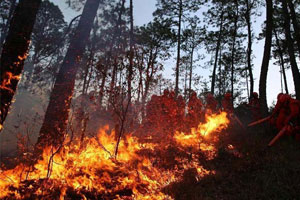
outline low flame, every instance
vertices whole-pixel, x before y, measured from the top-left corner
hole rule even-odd
[[[43,159],[34,165],[34,170],[27,167],[22,163],[13,169],[4,171],[0,171],[0,198],[4,198],[9,197],[15,199],[23,199],[31,197],[41,198],[43,196],[52,196],[55,190],[58,198],[63,199],[68,195],[75,194],[83,199],[87,199],[86,195],[91,193],[100,195],[102,199],[137,199],[162,199],[172,199],[171,197],[161,192],[162,188],[173,182],[180,180],[185,170],[192,169],[196,169],[198,175],[194,178],[198,180],[207,175],[214,174],[214,171],[209,171],[200,165],[196,154],[192,154],[192,159],[178,156],[175,157],[173,161],[179,163],[170,168],[166,169],[157,164],[166,158],[153,156],[154,152],[164,151],[166,147],[180,148],[187,153],[186,147],[195,149],[199,146],[202,151],[210,152],[207,159],[211,159],[214,155],[215,149],[213,143],[214,140],[210,140],[211,133],[219,133],[226,128],[229,122],[225,113],[211,115],[206,117],[207,122],[203,124],[199,124],[198,128],[187,134],[183,133],[176,133],[173,138],[175,142],[171,142],[165,145],[160,145],[149,143],[141,143],[138,138],[128,134],[120,143],[117,160],[113,154],[115,150],[115,141],[114,132],[108,134],[108,126],[101,129],[96,137],[91,138],[87,138],[81,143],[78,141],[72,142],[72,145],[64,147],[59,153],[55,153],[53,149],[46,149],[43,154]]]
[[[197,145],[204,139],[209,139],[211,133],[220,133],[222,130],[227,128],[229,123],[229,119],[227,117],[227,113],[225,112],[221,112],[220,114],[216,114],[206,115],[206,123],[200,123],[197,128],[197,129],[193,128],[189,134],[177,132],[174,137],[177,143],[178,143],[184,146],[192,146]]]

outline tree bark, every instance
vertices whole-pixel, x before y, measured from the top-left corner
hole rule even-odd
[[[272,29],[273,9],[273,5],[272,0],[266,0],[266,32],[265,41],[264,52],[261,69],[259,84],[260,104],[260,109],[263,116],[266,116],[268,112],[267,100],[266,93],[267,76],[269,63],[271,50],[272,38]]]
[[[133,60],[134,54],[133,49],[134,41],[133,24],[133,0],[130,0],[130,56],[129,61],[128,78],[128,102],[130,105],[131,101],[132,93],[131,88],[133,72]]]
[[[194,54],[195,44],[194,46],[195,38],[195,33],[193,33],[193,39],[191,53],[190,67],[189,76],[189,98],[191,94],[192,81],[193,71],[193,66]]]
[[[287,1],[285,0],[281,0],[283,9],[284,25],[286,40],[288,49],[288,53],[290,58],[290,61],[292,72],[294,82],[296,97],[299,101],[300,99],[300,75],[298,67],[296,61],[294,49],[293,42],[291,35],[290,28],[290,18],[289,13],[287,7]]]
[[[299,25],[297,20],[297,16],[295,12],[294,4],[293,4],[292,0],[288,0],[287,2],[289,7],[292,21],[294,30],[295,37],[297,45],[299,55],[300,57],[300,40]]]
[[[175,89],[175,95],[177,96],[179,92],[179,70],[181,57],[180,59],[181,42],[181,29],[182,13],[182,0],[179,0],[179,8],[178,21],[178,25],[177,42],[177,55],[176,68]]]
[[[286,75],[285,70],[283,55],[283,52],[280,45],[279,39],[277,33],[277,32],[274,27],[274,32],[276,43],[276,47],[277,45],[280,61],[280,63],[283,75],[284,80],[285,90],[286,94],[289,94],[288,88]]]
[[[53,145],[57,147],[59,145],[63,142],[67,124],[69,111],[75,83],[76,74],[78,70],[79,64],[87,43],[93,23],[95,17],[101,0],[87,0],[83,10],[83,12],[76,30],[73,37],[71,38],[70,45],[56,79],[55,84],[50,97],[50,100],[40,132],[39,138],[36,146],[39,151],[45,146]]]
[[[119,27],[121,24],[123,12],[125,11],[125,1],[127,0],[120,0],[121,4],[121,6],[118,14],[118,18],[116,26],[116,31],[114,32],[113,39],[111,43],[110,53],[112,56],[112,54],[114,55],[113,60],[114,58],[113,66],[113,70],[110,85],[109,103],[111,103],[112,102],[113,90],[115,86],[116,79],[118,67],[117,56],[119,56],[115,53],[116,49],[114,48],[115,42],[116,44],[115,40],[119,40],[121,35],[121,27]],[[112,61],[108,62],[111,63],[111,62]]]
[[[211,88],[211,92],[214,96],[215,86],[216,72],[218,59],[219,51],[221,43],[222,38],[223,22],[223,14],[224,16],[223,7],[222,10],[220,17],[221,19],[219,31],[217,43],[215,57],[213,71],[212,75]]]
[[[238,19],[238,4],[237,0],[235,2],[236,10],[234,22],[234,30],[232,43],[231,60],[231,93],[232,99],[231,97],[232,103],[233,106],[235,104],[233,104],[234,102],[234,75],[235,67],[234,69],[235,53],[236,48],[235,46],[237,34],[237,29],[238,29],[237,25]]]
[[[251,98],[254,91],[254,81],[252,69],[251,57],[252,53],[252,38],[251,21],[251,9],[249,4],[249,0],[247,0],[247,12],[245,17],[246,19],[248,35],[248,41],[247,58],[247,64],[249,73],[250,83],[250,96]]]
[[[6,117],[18,84],[22,72],[24,67],[24,62],[27,56],[28,48],[30,43],[30,39],[33,28],[40,4],[42,0],[20,0],[20,1],[15,10],[14,14],[10,23],[10,26],[8,34],[2,50],[0,65],[1,72],[0,87],[0,132]]]

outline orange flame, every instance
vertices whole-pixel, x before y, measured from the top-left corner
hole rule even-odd
[[[169,184],[178,180],[182,177],[184,171],[191,168],[196,169],[198,174],[196,178],[199,180],[204,176],[215,173],[206,169],[200,165],[196,155],[192,155],[192,160],[189,159],[176,157],[175,159],[181,163],[181,166],[177,166],[173,169],[163,170],[154,164],[155,158],[146,156],[140,152],[143,150],[147,150],[151,152],[161,149],[164,145],[151,144],[151,143],[144,144],[139,142],[138,138],[128,135],[119,143],[118,161],[115,159],[113,154],[116,145],[114,133],[108,134],[108,125],[99,131],[97,137],[91,138],[86,138],[82,144],[78,141],[74,142],[69,146],[65,146],[62,151],[54,155],[53,150],[49,148],[44,151],[42,160],[35,164],[33,171],[28,172],[28,167],[22,164],[10,170],[0,171],[0,199],[11,195],[16,199],[21,199],[25,197],[16,190],[10,189],[22,187],[24,180],[31,180],[35,182],[39,180],[45,180],[39,188],[33,192],[36,195],[48,194],[46,188],[50,189],[59,188],[60,194],[60,199],[64,199],[68,189],[71,188],[78,192],[83,189],[89,191],[96,191],[100,194],[112,194],[125,189],[131,189],[132,193],[131,197],[135,199],[172,199],[171,197],[161,192],[161,189]],[[219,132],[227,127],[229,121],[226,116],[226,113],[216,114],[217,115],[206,116],[207,123],[199,125],[197,129],[188,134],[178,133],[174,134],[174,139],[179,147],[184,148],[188,146],[193,147],[200,142],[200,150],[212,152],[215,151],[213,144],[201,143],[200,137],[208,138],[214,132]],[[30,184],[26,189],[33,189],[35,184]],[[122,197],[116,194],[115,199],[122,199]],[[52,162],[48,162],[53,158]],[[86,197],[82,194],[84,199]]]

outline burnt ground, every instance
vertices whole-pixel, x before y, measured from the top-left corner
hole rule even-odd
[[[285,199],[300,199],[300,142],[289,136],[284,136],[271,147],[266,146],[276,134],[276,131],[268,127],[258,126],[251,129],[244,130],[232,128],[222,135],[218,147],[218,152],[216,158],[210,161],[198,160],[204,167],[211,170],[215,170],[216,173],[205,177],[199,181],[195,180],[192,175],[193,172],[186,172],[184,178],[181,182],[175,183],[165,188],[165,192],[169,194],[177,200],[199,200],[203,199],[207,200],[214,199],[234,200],[247,199]],[[234,146],[234,150],[230,151],[226,148],[230,144]]]

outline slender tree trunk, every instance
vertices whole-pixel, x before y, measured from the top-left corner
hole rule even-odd
[[[99,100],[99,104],[102,105],[102,102],[104,94],[104,90],[107,76],[108,66],[104,66],[104,70],[102,76],[103,76],[101,82],[100,89]]]
[[[93,46],[90,50],[90,53],[87,59],[83,59],[82,63],[85,65],[84,75],[83,80],[83,85],[82,94],[86,94],[86,92],[88,89],[88,84],[89,74],[91,74],[91,72],[89,70],[93,63],[92,64],[93,55],[94,57],[94,53],[93,48],[94,50]]]
[[[68,116],[75,83],[76,74],[79,66],[80,60],[82,56],[90,34],[92,28],[93,22],[97,12],[101,0],[87,0],[84,7],[83,12],[81,17],[77,28],[71,40],[70,45],[56,79],[55,84],[50,97],[50,100],[40,132],[39,138],[36,146],[37,150],[41,150],[46,145],[52,145],[56,146],[60,145],[63,141],[66,128],[68,120]]]
[[[114,48],[115,43],[117,43],[114,41],[118,41],[120,40],[121,32],[121,27],[122,16],[125,10],[125,4],[126,0],[120,0],[121,4],[121,6],[118,15],[118,20],[116,26],[116,30],[111,43],[112,46],[111,47],[110,54],[112,54],[114,55],[113,60],[114,58],[113,66],[113,70],[111,79],[110,86],[109,102],[110,104],[112,100],[113,90],[114,90],[117,77],[118,65],[117,57],[118,55],[114,52],[118,52],[116,48]]]
[[[295,12],[294,4],[293,4],[292,0],[288,0],[287,2],[289,7],[292,21],[294,30],[295,37],[297,45],[299,55],[300,57],[300,40],[299,25],[297,20],[297,16]]]
[[[142,95],[142,116],[144,119],[145,115],[145,108],[146,100],[148,93],[150,85],[151,79],[152,81],[153,71],[154,71],[153,68],[154,67],[153,64],[155,61],[155,59],[156,55],[153,55],[153,50],[151,49],[148,62],[147,63],[146,73],[144,74],[146,74],[145,87],[144,93]],[[150,67],[152,71],[151,72],[150,74]]]
[[[252,69],[252,65],[251,61],[252,61],[251,57],[252,53],[252,36],[251,19],[251,9],[249,4],[249,0],[247,0],[247,8],[246,19],[248,34],[248,40],[247,57],[247,64],[249,73],[250,83],[250,94],[251,98],[254,91],[254,81]],[[248,85],[248,82],[247,83]]]
[[[246,84],[247,92],[247,96],[248,100],[250,100],[249,87],[249,83],[247,70],[245,70],[246,76]]]
[[[87,82],[89,71],[89,66],[86,66],[86,68],[84,74],[83,81],[82,94],[85,94]]]
[[[181,42],[181,31],[182,15],[182,0],[179,0],[179,10],[178,21],[178,25],[177,42],[177,55],[176,68],[176,72],[175,89],[175,95],[177,96],[179,92],[179,70],[181,57],[180,59]]]
[[[16,0],[11,0],[11,4],[8,17],[7,21],[4,28],[3,29],[4,31],[2,35],[1,34],[0,43],[0,53],[1,53],[4,41],[7,36],[9,28],[10,23],[14,12],[16,7]]]
[[[288,49],[288,53],[290,58],[290,62],[292,71],[295,89],[296,97],[299,101],[300,99],[300,75],[298,67],[296,61],[294,49],[293,42],[291,35],[290,28],[290,18],[289,13],[287,7],[287,1],[285,0],[281,0],[283,9],[284,21],[285,27],[284,25],[286,40]]]
[[[108,68],[111,64],[112,58],[112,56],[116,57],[117,55],[116,51],[115,50],[116,40],[118,37],[118,41],[121,35],[120,27],[119,27],[121,24],[123,12],[125,11],[125,6],[124,8],[125,2],[125,0],[121,0],[121,6],[118,15],[117,24],[116,22],[115,30],[113,34],[112,41],[110,42],[110,46],[106,60],[105,69],[105,73],[104,71],[102,82],[100,88],[99,101],[98,99],[100,106],[102,103],[104,92],[105,80],[106,82]],[[114,87],[115,81],[114,83],[115,78],[113,78],[111,84],[111,92]],[[114,66],[113,70],[118,70],[114,67],[117,67],[116,60],[116,58],[114,58],[114,62],[113,66]],[[111,99],[112,91],[109,96],[109,102]],[[116,71],[113,71],[113,76],[111,77],[115,77],[115,75]]]
[[[1,73],[0,78],[0,132],[6,117],[18,84],[22,72],[24,67],[24,62],[27,56],[28,49],[30,41],[30,38],[41,1],[42,0],[20,0],[20,1],[15,10],[14,14],[10,23],[10,26],[8,34],[2,50],[0,65]]]
[[[189,97],[191,94],[192,81],[193,73],[193,67],[194,51],[195,47],[194,46],[195,35],[193,33],[193,43],[191,51],[191,57],[190,64],[189,79]]]
[[[86,83],[85,94],[89,93],[88,92],[88,88],[89,89],[92,77],[93,72],[93,68],[91,68],[90,73],[89,71],[88,78]]]
[[[221,44],[222,37],[223,25],[223,19],[224,11],[223,13],[223,8],[222,6],[222,11],[220,17],[221,20],[219,30],[218,39],[216,49],[214,64],[212,76],[211,87],[211,92],[214,96],[215,89],[215,86],[216,72],[218,59],[220,46]]]
[[[134,42],[133,23],[133,0],[130,0],[130,56],[129,61],[128,78],[128,101],[129,105],[131,103],[132,93],[131,88],[133,72],[133,61],[134,53],[133,48]]]
[[[219,95],[221,95],[225,93],[224,90],[225,92],[225,77],[222,71],[222,54],[223,48],[221,44],[219,52],[218,65],[218,70],[219,76],[218,80],[219,78],[218,82]],[[224,81],[223,79],[224,76]]]
[[[239,2],[235,1],[236,7],[236,11],[235,16],[236,14],[234,21],[234,30],[232,44],[231,61],[231,88],[232,104],[233,106],[234,98],[234,74],[235,70],[234,66],[235,62],[234,63],[235,59],[235,52],[236,48],[235,46],[237,34],[237,29],[238,29],[237,25],[238,19],[238,3]]]
[[[272,40],[272,27],[273,9],[273,5],[272,0],[266,0],[266,34],[263,59],[262,63],[260,76],[259,85],[260,102],[261,112],[263,116],[266,116],[268,112],[267,99],[266,94],[266,90],[267,76],[269,63],[271,50]]]
[[[284,63],[283,52],[281,48],[277,32],[274,27],[274,32],[276,43],[278,50],[280,61],[281,68],[283,76],[284,81],[285,89],[286,94],[289,94],[287,82],[287,80],[286,76]]]
[[[114,91],[116,80],[118,67],[117,58],[114,58],[114,61],[112,75],[110,85],[110,89],[109,93],[110,91],[109,98],[109,103],[112,103],[112,98]]]

